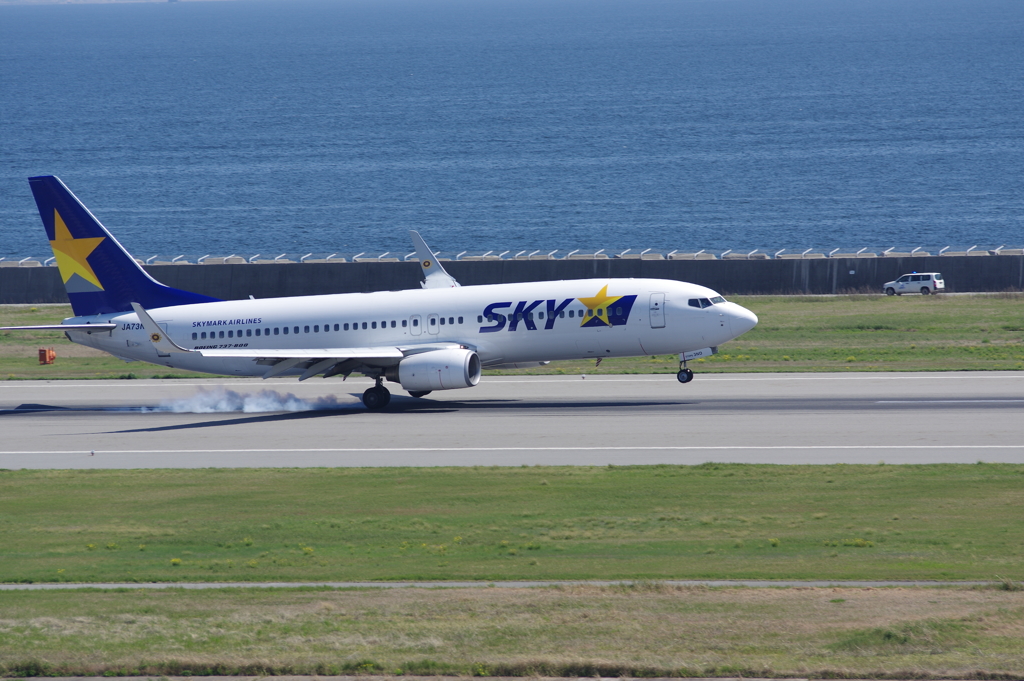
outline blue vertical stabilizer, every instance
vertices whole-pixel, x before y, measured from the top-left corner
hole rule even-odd
[[[56,176],[29,177],[29,182],[61,276],[75,315],[82,316],[131,311],[133,301],[148,309],[207,302],[214,302],[218,299],[165,286],[149,276],[135,260]]]

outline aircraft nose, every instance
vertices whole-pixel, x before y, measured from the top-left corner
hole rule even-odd
[[[754,328],[759,321],[757,316],[749,310],[736,304],[731,304],[730,324],[734,337],[741,335]]]

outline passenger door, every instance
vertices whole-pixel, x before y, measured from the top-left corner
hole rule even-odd
[[[652,293],[650,299],[649,315],[651,328],[665,328],[665,323],[664,305],[665,301],[665,293]]]

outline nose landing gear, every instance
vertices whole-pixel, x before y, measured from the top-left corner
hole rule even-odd
[[[390,393],[382,384],[383,376],[376,376],[376,385],[368,389],[363,393],[362,400],[367,409],[372,410],[378,410],[384,408],[389,404],[391,397]]]
[[[686,367],[686,361],[684,360],[680,362],[680,369],[677,375],[677,380],[681,383],[688,383],[693,380],[694,374],[692,370]]]

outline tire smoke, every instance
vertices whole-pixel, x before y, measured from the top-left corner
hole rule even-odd
[[[277,412],[296,412],[343,409],[357,407],[358,403],[350,401],[340,401],[334,394],[313,399],[300,398],[291,393],[283,394],[273,390],[262,390],[256,393],[241,393],[223,388],[201,389],[192,397],[162,401],[159,407],[152,410],[179,413],[208,413],[231,412],[256,413]]]

